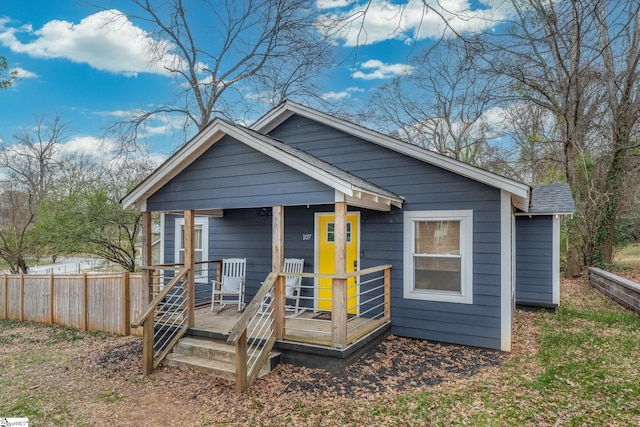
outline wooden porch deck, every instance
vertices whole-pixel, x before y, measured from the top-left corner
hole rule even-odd
[[[285,319],[283,341],[291,341],[304,344],[332,347],[331,333],[331,312],[315,312],[311,310],[306,310],[296,315],[292,312],[287,312]],[[210,305],[195,308],[195,323],[191,330],[201,335],[224,339],[228,337],[229,333],[241,317],[242,312],[238,312],[234,306],[229,306],[221,310],[210,311]],[[350,330],[356,331],[372,320],[353,316],[348,322]]]
[[[386,322],[354,316],[348,320],[348,326],[353,338],[346,348],[340,349],[332,347],[330,312],[315,312],[311,310],[307,310],[297,315],[292,312],[286,312],[283,339],[276,342],[275,349],[281,352],[281,362],[332,370],[339,370],[356,360],[365,352],[374,347],[388,335],[390,328],[390,322]],[[210,311],[210,305],[195,308],[195,325],[189,329],[187,335],[206,337],[217,339],[226,340],[230,332],[242,315],[235,307],[231,306],[219,311]],[[371,331],[371,322],[378,322],[377,326]],[[359,334],[359,329],[364,332]]]

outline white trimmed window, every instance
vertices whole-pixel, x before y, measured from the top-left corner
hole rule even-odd
[[[404,298],[469,304],[473,303],[472,269],[473,263],[473,210],[458,210],[454,211],[404,211]]]
[[[197,262],[208,260],[208,217],[194,217],[194,261]],[[177,218],[175,222],[175,263],[184,264],[184,218]],[[206,264],[196,264],[195,278],[200,279],[207,279],[208,272]]]

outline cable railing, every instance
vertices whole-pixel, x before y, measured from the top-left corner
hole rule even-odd
[[[390,277],[391,265],[382,265],[342,275],[333,275],[309,273],[300,273],[304,278],[313,279],[312,284],[302,282],[300,310],[291,312],[284,315],[283,340],[337,348],[343,348],[347,346],[390,321]],[[342,294],[343,302],[334,299],[335,286],[345,286],[346,288]],[[332,279],[329,283],[316,286],[319,279]],[[344,308],[342,313],[337,313],[335,303]],[[336,337],[336,331],[344,332]],[[325,291],[330,289],[332,292],[323,292],[323,285]]]
[[[194,278],[194,303],[196,307],[206,305],[211,303],[212,295],[211,289],[213,280],[220,280],[221,260],[195,261]],[[150,293],[154,298],[173,277],[177,269],[184,267],[184,264],[178,263],[172,263],[170,264],[160,264],[145,268],[150,271]]]
[[[227,343],[236,347],[236,391],[245,391],[254,381],[267,360],[276,340],[276,332],[275,323],[279,317],[277,314],[279,310],[274,297],[278,274],[271,272],[252,300],[246,308],[241,317],[229,334]]]
[[[143,326],[143,372],[146,376],[161,363],[173,347],[189,328],[189,296],[187,279],[188,275],[188,269],[182,268],[175,272],[173,277],[153,299],[139,316],[132,323],[132,328]]]
[[[350,311],[355,311],[356,314],[348,316],[347,325],[347,334],[350,342],[358,339],[363,335],[375,328],[388,319],[389,313],[387,304],[388,296],[385,270],[380,271],[376,270],[360,275],[359,283],[351,285],[350,288],[356,288],[357,292],[347,292],[353,296],[348,297],[347,306]]]

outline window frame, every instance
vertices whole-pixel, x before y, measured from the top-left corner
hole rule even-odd
[[[413,299],[430,301],[473,304],[473,210],[445,210],[441,211],[404,211],[404,218],[403,234],[404,241],[403,274],[403,295],[405,299]],[[429,222],[444,221],[460,221],[460,261],[461,270],[460,274],[461,282],[460,292],[437,290],[415,289],[415,280],[414,259],[416,223],[423,221]]]
[[[196,227],[200,226],[202,231],[202,249],[200,250],[202,253],[202,261],[208,261],[209,230],[208,232],[209,224],[209,218],[205,216],[194,216],[194,226]],[[183,245],[182,234],[185,222],[183,217],[181,218],[176,218],[175,222],[174,247],[175,248],[174,255],[174,263],[179,263],[180,259],[180,255],[184,250]],[[204,264],[202,264],[203,268],[199,269],[197,265],[194,278],[208,281],[208,267]]]

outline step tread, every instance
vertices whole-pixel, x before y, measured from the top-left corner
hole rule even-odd
[[[187,367],[198,370],[206,371],[224,379],[231,381],[235,381],[235,363],[222,360],[215,360],[194,356],[174,353],[170,353],[165,360],[165,364],[169,366],[181,368]],[[271,365],[267,361],[258,375],[260,378],[270,372],[269,366]]]
[[[219,340],[208,338],[188,337],[184,337],[178,342],[187,345],[210,349],[219,350],[225,352],[235,352],[235,347],[226,343],[226,341]]]
[[[182,368],[190,368],[198,370],[210,372],[216,376],[231,381],[235,381],[235,365],[231,363],[224,361],[207,359],[199,357],[173,353],[166,356],[165,362],[167,366]]]

